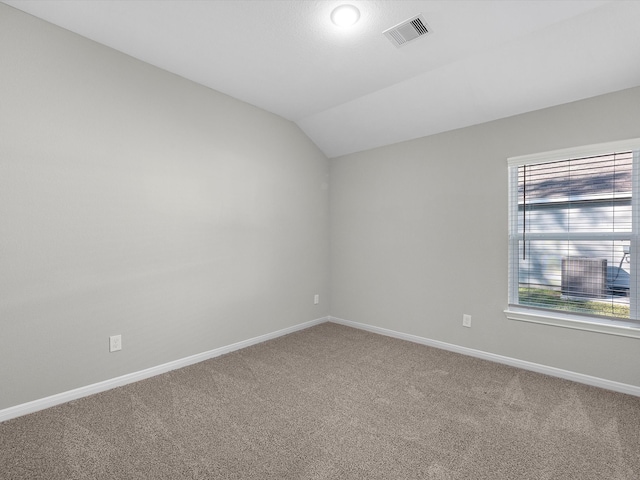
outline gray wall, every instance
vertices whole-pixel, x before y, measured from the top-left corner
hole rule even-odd
[[[507,305],[508,222],[507,157],[589,144],[640,137],[640,87],[612,94],[338,158],[331,161],[331,314],[336,317],[616,381],[640,386],[640,340],[507,320],[503,312]],[[461,327],[464,313],[472,315],[472,329]]]
[[[328,315],[328,160],[294,124],[271,114],[138,61],[0,4],[0,409],[220,347]],[[123,351],[108,354],[108,336],[123,334]],[[312,305],[315,293],[320,294],[321,305]]]
[[[331,204],[328,187],[329,162],[293,123],[135,60],[0,4],[0,380],[0,409],[146,368],[329,315],[640,386],[638,340],[509,321],[503,316],[507,295],[507,156],[640,136],[640,88],[340,158],[331,162]],[[123,334],[124,351],[108,354],[108,335]],[[463,312],[474,316],[471,330],[460,326]],[[319,306],[311,304],[315,293],[322,295]]]

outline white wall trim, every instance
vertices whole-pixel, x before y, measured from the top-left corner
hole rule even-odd
[[[640,397],[640,387],[596,377],[513,358],[490,353],[470,348],[391,330],[329,316],[329,321],[335,323],[391,337],[458,353],[499,363],[580,383],[605,389]]]
[[[351,321],[331,316],[327,316],[229,345],[146,369],[29,402],[0,410],[0,422],[2,422],[64,403],[142,380],[203,361],[317,325],[327,321],[395,338],[516,367],[593,386],[640,397],[640,387],[547,366],[457,345],[361,323]]]
[[[537,164],[555,160],[571,159],[590,156],[603,155],[614,152],[619,152],[629,150],[635,150],[640,149],[640,138],[634,138],[625,140],[573,147],[551,151],[537,153],[507,158],[508,165],[515,166]]]
[[[329,321],[329,317],[323,317],[290,327],[204,352],[153,367],[75,389],[0,410],[0,422],[2,422],[64,403],[142,380],[197,363],[244,348],[273,339]]]
[[[557,312],[544,313],[541,311],[530,310],[523,308],[512,307],[504,311],[507,318],[513,320],[586,331],[599,333],[640,339],[640,324],[606,319],[574,316]]]

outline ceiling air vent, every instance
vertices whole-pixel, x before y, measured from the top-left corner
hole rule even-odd
[[[383,33],[397,48],[426,34],[431,33],[431,29],[427,24],[422,14],[420,14],[384,31]]]

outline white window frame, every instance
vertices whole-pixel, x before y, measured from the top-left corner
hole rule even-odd
[[[640,267],[640,186],[638,178],[640,177],[640,138],[590,145],[508,158],[509,184],[509,247],[508,298],[510,302],[517,297],[519,277],[518,268],[518,240],[518,216],[517,169],[513,166],[531,165],[555,161],[601,155],[624,151],[633,151],[632,223],[631,242],[630,317],[635,320],[595,317],[585,315],[552,311],[508,303],[505,315],[510,320],[529,322],[572,329],[636,338],[640,338],[640,314],[638,310],[640,298],[638,288],[638,271]],[[615,238],[616,234],[605,234],[607,239]],[[629,233],[624,233],[624,237],[629,239]]]

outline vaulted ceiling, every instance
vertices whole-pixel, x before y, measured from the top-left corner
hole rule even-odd
[[[640,85],[640,1],[562,0],[473,0],[469,1],[339,0],[127,0],[1,0],[7,4],[151,64],[284,117],[296,123],[330,158]],[[385,30],[421,13],[432,32],[397,48],[381,33]],[[329,20],[332,9],[345,2],[357,6],[361,13],[360,21],[351,28],[337,27]]]

